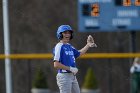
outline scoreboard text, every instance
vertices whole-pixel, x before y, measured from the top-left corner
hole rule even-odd
[[[78,25],[79,31],[83,32],[90,31],[119,31],[117,30],[126,31],[130,31],[134,30],[136,31],[140,30],[140,0],[79,0],[78,7]]]

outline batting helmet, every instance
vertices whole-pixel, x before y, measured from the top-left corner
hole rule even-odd
[[[73,37],[73,33],[72,35],[73,31],[72,28],[68,25],[62,25],[58,27],[57,34],[57,38],[61,40],[63,38],[62,33],[66,31],[71,31],[72,33],[71,34],[71,38],[70,39],[74,38]]]

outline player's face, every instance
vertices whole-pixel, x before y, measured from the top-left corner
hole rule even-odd
[[[62,39],[64,43],[66,43],[70,41],[71,33],[70,31],[66,31],[62,33],[63,37],[63,39]]]

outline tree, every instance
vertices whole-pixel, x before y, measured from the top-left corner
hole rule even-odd
[[[98,87],[98,85],[97,80],[95,76],[92,68],[88,68],[87,73],[85,77],[84,83],[82,87],[85,89],[97,89]]]
[[[36,74],[35,78],[33,82],[33,88],[46,88],[47,90],[48,87],[46,77],[44,73],[41,69],[39,69]]]

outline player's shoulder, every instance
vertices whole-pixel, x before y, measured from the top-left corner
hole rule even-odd
[[[75,47],[69,43],[67,43],[71,48],[75,49]]]
[[[64,44],[60,42],[56,44],[55,48],[61,48],[63,45]]]
[[[67,43],[68,46],[73,46],[69,43]]]
[[[60,42],[55,45],[57,46],[62,46],[64,44]]]

